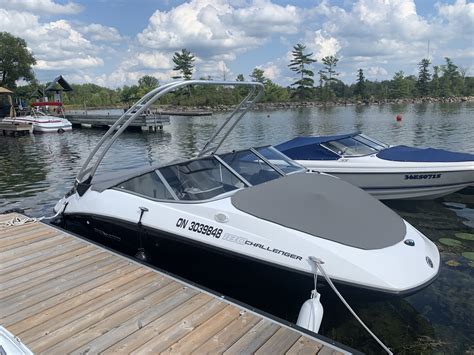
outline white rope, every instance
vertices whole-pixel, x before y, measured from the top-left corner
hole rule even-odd
[[[352,314],[366,330],[388,354],[393,355],[393,352],[376,336],[360,318],[351,307],[338,290],[329,277],[322,266],[324,262],[320,259],[311,256],[309,259],[315,263],[316,267],[316,273],[318,268],[326,280],[336,294]]]
[[[21,217],[17,216],[15,217],[14,217],[10,220],[2,222],[0,222],[0,229],[5,229],[17,226],[21,226],[30,223],[34,223],[42,220],[42,218]]]
[[[47,220],[52,219],[58,216],[61,212],[61,210],[59,210],[55,215],[47,217],[46,216],[35,218],[37,217],[29,217],[23,216],[25,217],[16,216],[9,220],[8,221],[0,222],[0,230],[2,229],[6,229],[14,227],[21,226],[26,224],[39,222],[43,220]]]

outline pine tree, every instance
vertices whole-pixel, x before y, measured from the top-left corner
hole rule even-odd
[[[304,52],[307,47],[301,44],[296,44],[293,48],[292,52],[293,58],[288,66],[293,71],[300,75],[300,78],[290,85],[296,86],[296,93],[301,101],[302,100],[307,97],[311,96],[312,89],[314,85],[314,80],[311,78],[315,75],[308,67],[313,63],[317,61],[310,57],[314,54],[312,53],[305,54]]]
[[[430,85],[430,92],[431,96],[435,97],[439,97],[440,95],[440,77],[439,79],[440,67],[438,66],[434,66],[433,69],[433,76]]]
[[[324,71],[326,74],[327,79],[326,80],[327,83],[330,83],[335,80],[335,76],[339,75],[340,74],[336,72],[334,68],[336,67],[337,63],[339,60],[337,57],[333,56],[327,56],[323,58],[322,57],[322,62],[325,66]]]
[[[190,80],[192,76],[194,65],[195,57],[186,49],[182,49],[181,53],[175,52],[172,59],[175,65],[174,70],[180,72],[180,75],[174,76],[173,75],[173,79],[177,79],[184,78],[184,80]]]
[[[327,56],[321,59],[324,65],[324,69],[320,71],[323,73],[322,78],[324,81],[324,102],[333,95],[331,84],[336,80],[335,76],[340,75],[334,69],[336,66],[339,59],[334,56]]]
[[[431,63],[429,59],[423,58],[418,65],[419,69],[419,73],[418,78],[416,84],[417,89],[420,96],[425,97],[429,95],[430,91],[429,84],[431,79],[431,75],[428,68]]]
[[[448,96],[455,95],[459,94],[459,87],[461,83],[461,77],[457,67],[452,61],[449,57],[445,57],[446,64],[441,67],[443,74],[441,78],[441,84],[442,96]]]
[[[359,96],[363,99],[366,98],[366,86],[365,79],[363,71],[363,69],[359,69],[358,72],[356,87],[355,88],[354,93]]]
[[[404,71],[400,71],[395,73],[392,83],[392,88],[391,97],[396,99],[400,98],[404,98],[408,96],[409,90],[408,82],[404,75]]]

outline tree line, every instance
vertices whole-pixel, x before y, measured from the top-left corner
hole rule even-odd
[[[298,43],[292,49],[292,57],[288,65],[289,69],[295,73],[294,81],[287,87],[282,87],[265,76],[265,71],[257,66],[248,76],[248,80],[262,82],[266,88],[262,102],[316,101],[320,102],[361,100],[366,101],[431,97],[470,96],[474,94],[474,78],[466,75],[466,69],[458,67],[450,58],[446,57],[444,63],[432,67],[429,59],[423,58],[418,64],[418,75],[405,75],[403,71],[397,71],[391,80],[371,81],[366,79],[364,71],[361,67],[355,76],[355,84],[347,85],[337,77],[341,74],[336,70],[340,59],[333,55],[322,58],[319,64],[312,53],[307,53],[305,45]],[[36,81],[32,67],[36,62],[33,55],[29,52],[25,41],[6,32],[0,32],[0,85],[15,90],[16,96],[28,99],[32,92],[36,92],[43,87]],[[85,84],[72,84],[73,92],[62,93],[64,105],[73,105],[77,107],[105,107],[129,105],[160,84],[154,76],[145,75],[138,80],[137,84],[124,86],[116,89],[112,89],[89,83]],[[164,97],[162,103],[174,103],[180,105],[209,106],[234,104],[247,94],[245,88],[234,89],[205,86],[182,91]],[[195,57],[187,48],[174,53],[172,60],[174,64],[173,70],[177,73],[171,78],[188,80],[192,78],[195,71]],[[215,77],[199,78],[205,80],[226,79],[226,71]],[[16,82],[20,79],[27,80],[28,84],[16,88]],[[238,74],[235,80],[246,81],[244,74]]]

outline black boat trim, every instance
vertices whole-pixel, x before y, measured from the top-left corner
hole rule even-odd
[[[225,256],[228,255],[235,257],[242,258],[258,264],[262,264],[287,271],[307,276],[313,278],[313,273],[309,273],[277,264],[216,246],[195,240],[179,235],[160,230],[142,226],[143,231],[152,235],[159,235],[159,237],[197,247],[211,250]],[[428,286],[438,278],[441,268],[438,268],[437,274],[427,281],[411,289],[400,291],[390,291],[370,286],[357,284],[334,278],[330,278],[334,283],[339,285],[362,289],[370,292],[374,292],[389,296],[405,297],[413,294]],[[63,218],[71,218],[78,217],[88,219],[93,219],[114,225],[121,224],[126,226],[134,231],[138,238],[139,229],[138,225],[132,222],[126,221],[112,217],[108,217],[94,214],[76,213],[74,214],[70,213],[63,216]],[[318,281],[326,282],[323,276],[318,275]],[[82,238],[87,240],[87,238]]]

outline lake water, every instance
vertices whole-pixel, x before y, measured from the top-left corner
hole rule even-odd
[[[386,203],[438,245],[441,251],[443,264],[440,276],[431,286],[412,296],[387,300],[355,301],[354,307],[374,332],[397,353],[430,353],[435,352],[458,353],[474,351],[474,277],[474,263],[461,255],[474,250],[474,241],[462,239],[459,233],[474,234],[474,189],[467,190],[433,201],[403,201]],[[236,128],[226,143],[226,148],[243,148],[252,145],[274,144],[301,135],[323,135],[357,130],[391,144],[404,144],[413,146],[443,148],[457,151],[474,153],[474,103],[456,104],[432,104],[334,107],[250,113]],[[75,175],[91,150],[105,132],[93,129],[76,129],[69,133],[20,137],[0,137],[0,212],[17,206],[33,216],[51,215],[53,205],[72,186]],[[211,117],[172,117],[170,125],[161,132],[144,134],[131,132],[125,133],[109,153],[100,169],[104,172],[194,156],[225,116],[218,114]],[[336,299],[322,299],[325,306],[325,317],[321,330],[322,334],[363,351],[378,353],[380,349]],[[454,238],[462,243],[451,248],[438,242],[439,238]],[[286,318],[293,322],[298,314],[288,314]],[[400,123],[394,119],[399,113],[404,117]]]

